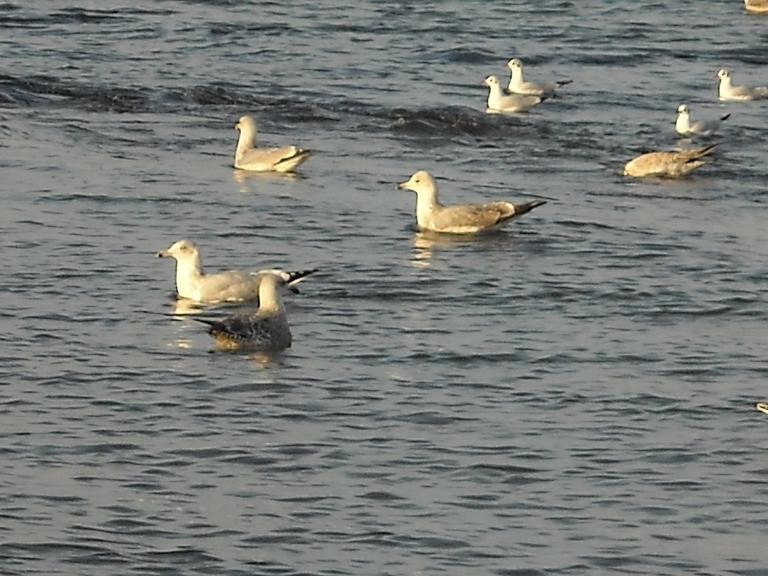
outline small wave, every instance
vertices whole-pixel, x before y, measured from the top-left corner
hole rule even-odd
[[[8,75],[0,75],[0,93],[4,95],[18,105],[31,105],[45,103],[53,104],[67,102],[77,107],[92,111],[129,112],[141,112],[150,110],[148,90],[140,88],[124,88],[73,82],[49,76],[35,76],[20,78]]]
[[[487,134],[494,129],[494,123],[485,115],[467,107],[449,106],[447,107],[410,110],[402,108],[393,109],[389,114],[389,119],[393,130],[406,133],[420,135],[457,135],[455,134],[478,136]]]
[[[54,24],[83,23],[100,23],[108,21],[112,21],[125,18],[121,11],[113,10],[85,9],[87,8],[72,7],[54,12],[47,16],[45,19]]]
[[[242,96],[240,91],[236,87],[223,84],[217,85],[199,85],[186,88],[171,90],[166,93],[166,99],[170,101],[191,103],[205,106],[236,105],[243,105],[250,103],[250,99]]]
[[[238,22],[228,23],[216,22],[209,25],[209,33],[213,36],[227,36],[228,40],[232,40],[233,36],[241,35],[250,37],[254,35],[262,36],[281,35],[293,32],[294,28],[288,24],[273,22],[248,23],[240,21]]]
[[[462,47],[458,47],[434,52],[432,56],[437,60],[447,63],[487,64],[489,62],[493,62],[499,59],[495,53],[489,51],[485,51],[474,48]]]

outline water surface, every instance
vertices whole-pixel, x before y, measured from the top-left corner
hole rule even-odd
[[[727,65],[739,83],[767,84],[768,19],[745,14],[739,1],[666,4],[652,1],[359,3],[158,2],[136,7],[117,2],[0,3],[0,164],[3,173],[0,253],[3,328],[0,376],[0,574],[497,574],[501,575],[612,574],[766,575],[766,418],[752,407],[766,396],[766,104],[718,104],[714,72]],[[295,346],[277,359],[210,353],[211,343],[200,324],[174,312],[172,265],[152,255],[181,237],[197,241],[209,270],[274,266],[321,268],[287,304]],[[497,233],[472,239],[435,237],[414,230],[414,196],[394,187],[420,168],[435,174],[446,202],[544,198],[549,202]],[[633,182],[619,175],[624,161],[645,150],[691,144],[674,135],[675,109],[684,101],[700,116],[732,113],[714,162],[683,182]],[[246,111],[258,119],[264,144],[296,143],[315,151],[297,179],[239,174],[231,168],[236,119]],[[530,114],[509,117],[484,114],[487,74],[506,76],[505,61],[521,57],[532,79],[572,78],[574,82]],[[205,311],[228,315],[232,306]]]

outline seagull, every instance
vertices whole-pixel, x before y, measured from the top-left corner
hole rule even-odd
[[[757,410],[766,414],[768,414],[768,403],[756,403],[756,405],[755,406]]]
[[[294,146],[288,146],[277,148],[256,148],[256,142],[257,130],[256,123],[253,117],[249,115],[243,115],[234,127],[240,132],[234,160],[234,167],[245,170],[261,172],[267,171],[284,172],[291,172],[309,158],[311,151]]]
[[[190,240],[179,240],[166,249],[156,253],[157,258],[168,257],[176,259],[176,289],[179,297],[202,303],[209,303],[258,300],[260,282],[264,277],[270,275],[279,277],[291,290],[298,291],[296,285],[317,269],[289,272],[279,269],[266,269],[251,273],[233,270],[208,275],[204,273],[200,253],[196,244]]]
[[[717,76],[719,79],[718,96],[721,101],[746,101],[758,99],[768,98],[768,87],[759,87],[751,88],[744,86],[733,86],[729,70],[724,68],[718,71]]]
[[[525,82],[523,74],[523,64],[521,60],[516,57],[508,61],[507,66],[511,72],[510,80],[507,88],[509,92],[516,94],[530,95],[546,97],[554,96],[555,90],[559,87],[569,84],[573,80],[563,80],[552,83],[545,83]]]
[[[436,182],[427,171],[417,171],[408,181],[398,184],[399,188],[413,191],[417,194],[416,215],[418,225],[421,230],[458,234],[471,234],[491,229],[511,219],[546,203],[545,201],[534,201],[518,204],[502,201],[493,202],[485,204],[443,206],[439,201]]]
[[[730,113],[722,116],[718,119],[714,119],[707,121],[701,121],[691,122],[688,105],[680,104],[677,109],[676,130],[679,134],[689,136],[693,135],[708,136],[717,131],[722,122],[728,119],[731,115]]]
[[[525,112],[542,102],[544,98],[537,96],[516,94],[504,95],[497,76],[491,75],[485,78],[484,84],[490,88],[487,104],[487,112],[492,113],[506,113]]]
[[[745,7],[748,12],[757,13],[768,13],[768,0],[745,0]]]
[[[651,152],[638,156],[627,163],[624,168],[624,176],[640,177],[651,176],[676,178],[688,175],[691,171],[706,164],[701,158],[711,153],[717,145],[711,145],[703,148],[691,150]]]
[[[260,281],[258,291],[259,307],[255,312],[235,314],[221,320],[193,319],[209,326],[208,333],[213,337],[216,348],[222,351],[254,351],[275,352],[291,347],[292,337],[288,323],[287,316],[278,292],[279,286],[285,283],[284,279],[274,274],[265,274]]]

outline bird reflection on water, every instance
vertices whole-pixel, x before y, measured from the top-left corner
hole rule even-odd
[[[499,229],[472,235],[446,234],[427,231],[418,231],[413,234],[413,242],[414,250],[411,264],[418,268],[427,268],[431,266],[431,260],[439,251],[470,246],[481,246],[490,250],[508,250],[517,239],[517,235],[511,230]]]

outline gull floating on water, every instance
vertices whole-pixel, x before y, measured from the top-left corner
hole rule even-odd
[[[158,252],[157,257],[170,257],[176,259],[176,289],[179,297],[203,303],[209,303],[258,300],[261,281],[267,276],[278,276],[291,290],[298,291],[296,285],[317,269],[289,272],[279,269],[267,269],[249,273],[236,270],[231,270],[209,275],[204,273],[200,253],[195,243],[189,240],[179,240],[166,249]]]
[[[768,0],[745,0],[745,7],[748,12],[757,13],[768,13]]]
[[[538,96],[549,97],[553,96],[557,88],[569,84],[573,80],[563,80],[552,83],[543,83],[529,82],[524,80],[523,69],[523,64],[521,60],[516,57],[508,61],[507,66],[510,69],[511,75],[508,86],[508,91],[515,94],[531,95]]]
[[[425,171],[419,171],[412,175],[408,181],[398,184],[399,188],[413,191],[417,194],[416,215],[418,225],[420,229],[455,234],[469,234],[488,230],[546,203],[545,201],[534,201],[518,204],[502,201],[493,202],[485,204],[443,206],[439,201],[436,183],[430,174]]]
[[[234,127],[240,132],[235,155],[234,167],[245,170],[262,172],[263,171],[291,172],[309,158],[311,151],[294,146],[288,146],[276,148],[256,148],[257,127],[254,118],[248,115],[243,115]]]
[[[717,145],[711,145],[703,148],[691,150],[650,152],[639,156],[628,162],[624,168],[624,176],[642,177],[651,176],[676,178],[688,175],[691,171],[706,164],[701,158],[711,153]]]
[[[768,403],[756,403],[756,405],[755,406],[757,410],[766,414],[768,414]]]
[[[291,346],[292,338],[286,314],[278,292],[278,287],[286,282],[280,277],[273,274],[266,274],[260,281],[258,292],[259,307],[255,312],[235,314],[221,320],[208,320],[200,318],[193,318],[210,326],[208,333],[213,337],[216,348],[223,351],[279,351]]]
[[[483,83],[489,87],[489,93],[487,101],[487,112],[494,113],[507,113],[524,112],[529,110],[543,101],[543,97],[537,96],[516,94],[504,95],[498,77],[494,75],[487,76]]]
[[[721,101],[748,101],[758,99],[768,98],[768,87],[759,87],[751,88],[744,86],[736,86],[732,84],[730,72],[728,69],[720,69],[716,75],[719,79],[718,96]]]
[[[688,105],[682,104],[678,106],[677,113],[676,130],[679,134],[688,136],[693,135],[708,136],[717,131],[721,124],[731,116],[730,113],[722,116],[718,119],[714,119],[706,121],[691,121]]]

